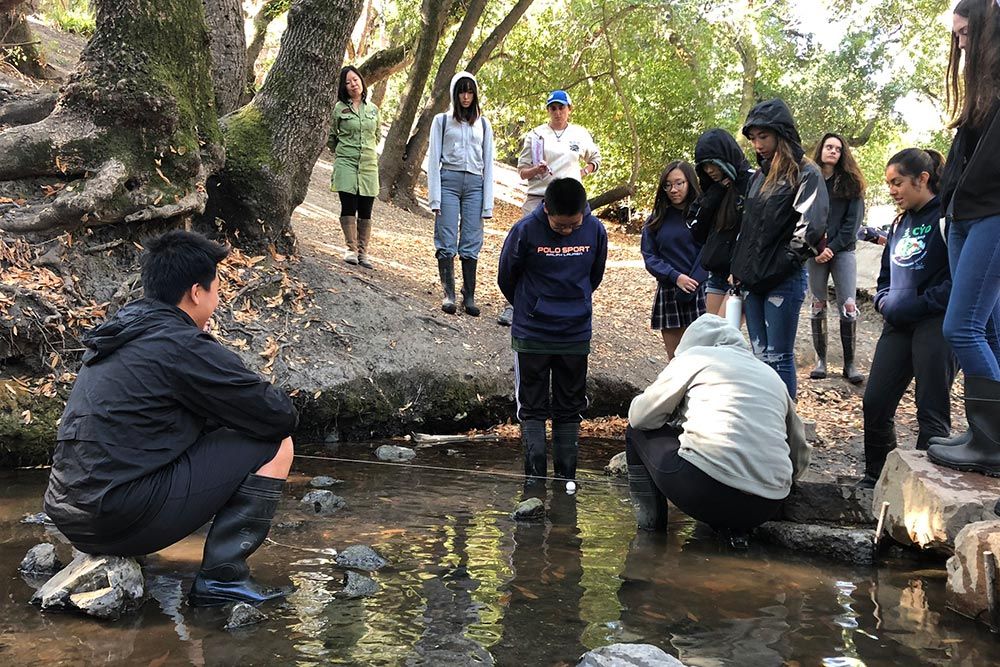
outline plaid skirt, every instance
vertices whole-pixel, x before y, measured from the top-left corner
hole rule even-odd
[[[683,301],[676,299],[680,289],[675,286],[658,285],[653,305],[651,317],[651,328],[657,330],[685,328],[706,312],[705,291],[705,283],[703,282],[691,297]]]

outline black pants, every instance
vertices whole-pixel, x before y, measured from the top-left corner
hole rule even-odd
[[[340,191],[338,193],[341,205],[341,216],[356,216],[361,219],[371,219],[374,200],[374,197],[364,196],[346,192]]]
[[[656,430],[648,431],[626,428],[626,455],[628,465],[643,465],[661,493],[685,514],[716,529],[730,529],[749,530],[769,520],[778,512],[783,500],[768,499],[735,489],[716,480],[679,455],[680,442],[678,437],[682,431],[671,426],[666,426]]]
[[[275,457],[280,444],[256,440],[230,429],[218,429],[205,435],[168,466],[109,492],[101,510],[113,514],[118,507],[126,514],[128,507],[145,506],[151,508],[131,524],[135,529],[125,535],[94,544],[79,541],[68,535],[72,543],[82,552],[124,556],[136,556],[156,552],[181,540],[209,521],[225,504],[248,475],[255,472]]]
[[[588,356],[584,354],[542,354],[515,352],[515,396],[517,407],[516,416],[519,421],[552,419],[553,423],[579,423],[582,419],[582,413],[587,407],[586,385]]]
[[[956,358],[942,333],[943,316],[922,321],[911,328],[898,328],[886,323],[877,344],[868,379],[863,401],[865,440],[868,445],[889,446],[895,443],[894,418],[898,405],[912,379],[916,379],[915,398],[919,428],[917,447],[924,448],[931,437],[949,435],[951,426],[950,411],[950,389],[958,369]]]

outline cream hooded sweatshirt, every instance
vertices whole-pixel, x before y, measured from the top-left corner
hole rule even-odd
[[[742,334],[720,317],[706,314],[697,319],[685,332],[678,346],[675,357],[646,390],[632,401],[628,420],[634,429],[654,430],[671,421],[682,427],[679,455],[716,480],[733,488],[768,499],[783,499],[788,495],[792,483],[808,466],[811,448],[806,442],[803,424],[795,413],[794,405],[783,382],[774,370],[754,357]]]

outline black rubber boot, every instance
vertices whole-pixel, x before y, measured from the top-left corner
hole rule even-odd
[[[935,445],[929,447],[928,456],[931,461],[939,465],[958,470],[980,472],[992,477],[1000,477],[1000,382],[985,377],[967,376],[965,380],[965,401],[966,415],[972,436],[968,443],[953,446]]]
[[[941,446],[949,446],[966,445],[972,440],[972,430],[967,430],[964,432],[952,437],[937,436],[933,437],[928,440],[928,446],[936,445]]]
[[[667,529],[668,508],[666,499],[656,486],[644,464],[629,464],[628,469],[629,491],[632,504],[636,514],[637,527],[641,530],[655,532],[663,532]]]
[[[865,463],[864,477],[854,485],[858,488],[873,489],[882,473],[888,453],[896,448],[896,438],[894,428],[883,438],[866,432],[864,445]]]
[[[843,350],[844,361],[843,368],[843,376],[851,383],[856,385],[863,383],[865,378],[857,369],[854,364],[856,332],[857,320],[840,319],[840,334]]]
[[[526,420],[521,423],[521,433],[524,455],[525,487],[544,486],[545,478],[547,473],[546,439],[545,420]]]
[[[817,364],[810,373],[810,379],[824,379],[827,375],[826,361],[827,357],[828,333],[826,313],[825,307],[820,313],[814,314],[811,318],[812,338],[817,357]]]
[[[477,318],[480,314],[480,310],[476,304],[474,298],[476,286],[477,259],[467,258],[461,258],[463,285],[461,292],[463,296],[463,307],[466,314]]]
[[[575,474],[577,465],[578,449],[579,423],[553,423],[553,444],[554,476],[559,479],[568,480],[575,480]]]
[[[439,275],[443,291],[443,296],[441,308],[444,313],[453,314],[456,312],[456,304],[454,266],[454,257],[438,257],[438,263]]]
[[[272,588],[263,586],[250,577],[246,559],[257,550],[266,538],[286,480],[250,474],[215,516],[206,540],[201,568],[194,581],[188,599],[191,606],[216,606],[239,601],[255,604],[282,597],[291,592],[292,588]]]

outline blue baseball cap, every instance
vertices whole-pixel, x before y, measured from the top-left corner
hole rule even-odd
[[[571,106],[571,101],[567,92],[563,90],[553,90],[550,94],[546,102],[546,107],[554,103],[559,103],[567,106]]]

